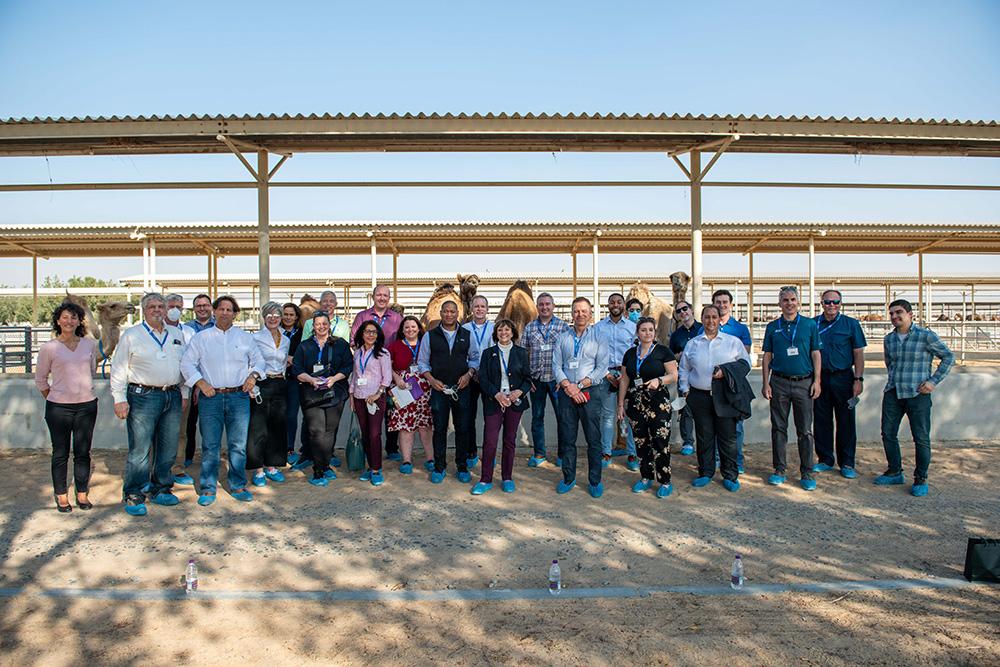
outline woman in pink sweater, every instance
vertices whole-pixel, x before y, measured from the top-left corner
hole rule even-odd
[[[66,301],[53,311],[52,320],[54,337],[40,348],[36,370],[35,383],[46,401],[45,416],[53,447],[51,469],[57,508],[59,512],[67,513],[73,510],[68,498],[68,459],[71,446],[74,460],[74,478],[77,506],[82,510],[90,510],[93,506],[87,497],[91,467],[90,449],[97,413],[97,400],[93,388],[93,376],[96,366],[96,341],[85,337],[84,314],[82,308]]]

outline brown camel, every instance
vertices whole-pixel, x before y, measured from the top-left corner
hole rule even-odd
[[[446,283],[436,288],[429,301],[421,320],[426,331],[436,326],[440,320],[440,309],[442,304],[450,300],[455,302],[458,306],[458,321],[463,323],[465,315],[464,307],[461,298],[454,285],[450,283]]]
[[[475,274],[462,275],[457,273],[457,280],[459,284],[459,292],[461,296],[461,304],[464,309],[465,316],[460,318],[459,322],[464,322],[472,319],[472,300],[476,295],[480,282],[480,278]]]
[[[687,293],[691,279],[689,275],[682,271],[678,271],[673,273],[669,276],[671,281],[673,301],[672,302],[674,306],[680,301],[686,301]]]
[[[304,327],[306,322],[310,320],[315,312],[320,309],[319,301],[307,293],[301,297],[299,305],[301,315],[299,325],[300,327]]]
[[[537,309],[531,288],[525,280],[517,280],[509,289],[499,313],[498,319],[508,319],[513,322],[518,333],[523,333],[525,326],[537,317]]]
[[[657,331],[655,336],[660,343],[667,344],[674,327],[673,315],[674,309],[673,305],[655,295],[643,281],[634,284],[629,290],[628,299],[635,298],[644,304],[642,315],[646,317],[652,317],[656,322]]]
[[[97,306],[98,315],[96,319],[86,300],[79,296],[67,292],[64,302],[72,303],[84,310],[84,325],[87,336],[100,342],[99,352],[105,358],[110,358],[120,337],[121,324],[128,315],[136,312],[136,308],[132,304],[121,301],[109,301]]]

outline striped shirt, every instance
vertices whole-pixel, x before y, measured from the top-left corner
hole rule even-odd
[[[898,398],[903,399],[917,396],[919,385],[928,380],[937,385],[946,377],[955,362],[955,356],[932,330],[912,324],[907,337],[901,342],[896,332],[892,331],[884,337],[884,353],[888,376],[885,392],[895,389]],[[934,358],[938,358],[940,362],[935,371],[932,366]]]

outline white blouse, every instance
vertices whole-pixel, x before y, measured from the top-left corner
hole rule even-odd
[[[287,359],[290,347],[290,339],[284,335],[279,336],[280,342],[276,345],[270,331],[265,326],[254,333],[253,338],[264,360],[266,375],[284,374],[287,364]]]

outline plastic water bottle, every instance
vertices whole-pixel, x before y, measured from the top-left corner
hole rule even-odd
[[[561,591],[561,571],[557,560],[553,560],[549,570],[548,578],[549,582],[549,591],[551,595],[558,595]]]
[[[189,559],[187,566],[185,577],[185,590],[188,595],[195,593],[198,587],[198,576],[197,567],[194,559]]]
[[[740,554],[736,554],[734,560],[731,571],[731,580],[730,584],[732,589],[737,590],[742,590],[744,583],[743,563]]]

